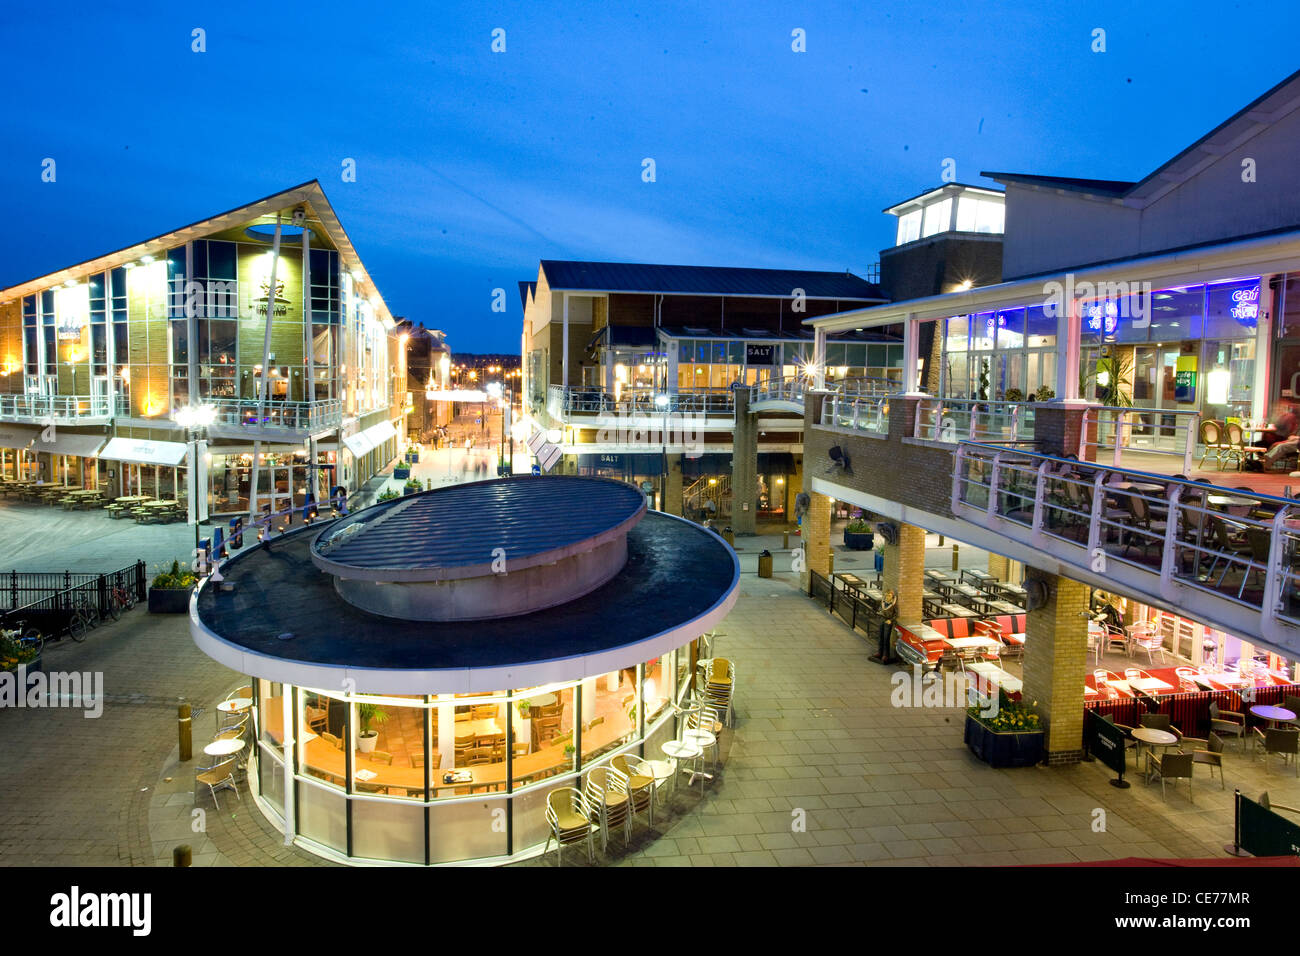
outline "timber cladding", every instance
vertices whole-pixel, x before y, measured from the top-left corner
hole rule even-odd
[[[817,394],[808,397],[804,429],[804,490],[810,492],[812,478],[824,477],[838,484],[942,516],[951,517],[951,494],[954,451],[952,447],[904,442],[903,437],[912,431],[916,400],[896,397],[889,404],[889,438],[855,435],[847,431],[835,431],[812,424],[820,417],[821,402],[828,396]],[[837,444],[848,455],[851,471],[836,470],[828,475],[831,464],[829,449]]]

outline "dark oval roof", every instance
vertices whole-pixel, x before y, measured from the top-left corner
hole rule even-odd
[[[455,485],[385,502],[338,521],[320,533],[312,544],[312,560],[317,566],[337,576],[369,580],[445,580],[492,574],[494,561],[504,558],[512,570],[556,561],[627,533],[645,514],[645,495],[627,483],[603,478],[556,476],[503,478]]]

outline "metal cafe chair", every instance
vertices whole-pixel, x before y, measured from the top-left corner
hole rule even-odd
[[[1147,771],[1146,780],[1148,785],[1157,777],[1161,780],[1163,800],[1165,796],[1165,780],[1187,779],[1189,786],[1189,800],[1191,800],[1193,753],[1165,752],[1158,757],[1149,751],[1146,758]]]
[[[592,821],[592,811],[581,791],[571,787],[562,787],[547,793],[545,815],[549,831],[543,854],[549,851],[551,840],[555,839],[557,846],[556,866],[562,865],[562,851],[564,846],[585,841],[589,862],[594,862],[594,833],[598,825]]]

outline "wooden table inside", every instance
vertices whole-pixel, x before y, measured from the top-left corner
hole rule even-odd
[[[503,761],[466,768],[430,768],[430,790],[434,792],[461,789],[471,792],[480,789],[505,789],[507,762]],[[354,750],[353,770],[373,770],[375,777],[362,782],[371,787],[423,793],[425,786],[425,767],[390,766],[370,760],[367,754]],[[572,756],[564,753],[562,744],[551,744],[532,753],[513,757],[513,777],[516,786],[530,782],[529,777],[566,773],[572,765]],[[342,784],[346,772],[345,753],[316,735],[301,747],[303,768],[326,774]],[[607,721],[583,733],[583,747],[587,752],[604,748],[623,736]],[[266,732],[276,742],[283,740],[281,698],[269,698],[263,711],[266,715]],[[484,735],[503,732],[494,718],[480,721],[458,722],[457,729],[472,727],[482,730]],[[441,775],[452,770],[470,770],[475,778],[470,782],[444,783]]]

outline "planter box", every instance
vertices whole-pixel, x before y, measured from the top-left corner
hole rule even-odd
[[[192,588],[177,589],[171,588],[150,588],[148,592],[148,609],[150,613],[187,613]]]
[[[414,494],[423,489],[412,488],[404,486],[402,492],[403,496]]]
[[[869,531],[857,533],[845,530],[843,534],[844,545],[849,549],[855,551],[862,551],[873,550],[874,546],[874,532]]]
[[[410,467],[395,467],[393,473],[393,478],[401,480],[407,480],[410,476]]]
[[[1041,762],[1044,753],[1045,731],[1041,730],[1021,732],[995,732],[967,713],[965,725],[965,741],[971,752],[994,768],[1031,766]]]

